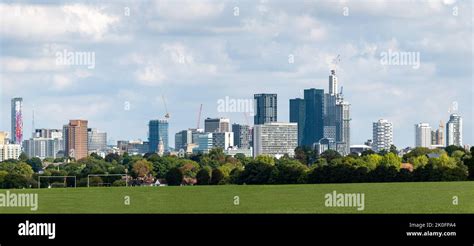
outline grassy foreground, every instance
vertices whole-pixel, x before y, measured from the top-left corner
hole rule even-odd
[[[287,185],[251,185],[237,186],[233,185],[215,186],[154,187],[110,187],[55,189],[41,189],[9,190],[16,193],[38,193],[39,207],[37,211],[32,211],[28,208],[12,208],[0,207],[0,213],[474,213],[474,182],[419,182],[415,183],[385,183],[341,184]],[[365,193],[365,210],[359,211],[354,207],[326,207],[324,195],[335,190],[339,193]],[[453,205],[453,196],[459,196],[459,205]],[[125,196],[130,196],[130,205],[125,205]],[[234,205],[234,196],[239,196],[239,205]],[[7,190],[0,190],[4,194]]]

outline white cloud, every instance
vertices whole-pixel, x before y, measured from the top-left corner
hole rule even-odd
[[[208,19],[213,18],[217,16],[223,11],[224,7],[224,3],[219,1],[205,0],[195,1],[197,0],[177,0],[171,1],[163,0],[159,0],[155,2],[155,10],[159,17],[169,20],[188,21],[203,19]]]
[[[160,68],[158,64],[149,64],[144,67],[145,68],[139,69],[136,73],[136,79],[137,77],[139,83],[144,85],[151,86],[161,85],[164,81],[166,77],[162,69]]]
[[[66,5],[62,6],[46,5],[7,4],[6,4],[2,3],[0,6],[0,13],[1,25],[0,32],[3,36],[29,40],[42,40],[61,39],[76,35],[86,40],[101,41],[107,34],[113,25],[119,21],[118,17],[104,13],[102,9],[98,7],[94,7],[81,4]]]

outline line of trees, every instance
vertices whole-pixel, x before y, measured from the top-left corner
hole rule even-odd
[[[0,163],[0,188],[33,188],[38,186],[38,176],[77,176],[77,186],[87,186],[87,178],[89,174],[122,174],[127,173],[131,178],[131,185],[149,184],[156,179],[163,181],[170,185],[192,184],[201,185],[244,184],[294,184],[317,183],[391,182],[428,181],[453,181],[474,180],[474,147],[467,151],[462,148],[454,146],[449,146],[442,150],[433,150],[425,148],[416,148],[402,157],[397,156],[395,148],[381,153],[376,153],[370,150],[365,152],[360,156],[353,154],[342,157],[335,151],[329,150],[319,155],[310,149],[299,147],[295,150],[295,157],[291,158],[287,156],[278,159],[268,156],[258,156],[254,158],[249,158],[239,153],[234,157],[226,156],[220,148],[213,149],[207,154],[190,155],[185,158],[179,158],[175,156],[159,156],[155,153],[149,153],[144,155],[110,154],[103,158],[95,154],[79,160],[65,163],[61,159],[41,161],[37,158],[28,159],[23,153],[18,160],[8,160]],[[119,176],[109,176],[107,177],[91,177],[89,181],[91,186],[105,184],[115,186],[125,186],[125,180]],[[68,187],[75,185],[70,178],[58,179],[41,179],[41,187],[50,186]],[[404,167],[401,163],[410,163]]]

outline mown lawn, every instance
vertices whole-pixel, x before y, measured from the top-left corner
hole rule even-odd
[[[379,183],[343,184],[285,185],[251,185],[237,186],[233,185],[213,186],[155,187],[112,187],[11,190],[9,192],[37,192],[39,196],[39,207],[38,211],[32,211],[28,208],[10,208],[0,207],[0,213],[474,213],[474,182],[417,182],[415,183]],[[324,195],[335,190],[339,193],[365,193],[365,208],[362,212],[353,207],[326,207]],[[458,196],[459,205],[453,205],[453,196]],[[130,197],[130,205],[125,205],[125,196]],[[234,205],[235,196],[239,196],[239,205]],[[0,190],[4,194],[7,190]]]

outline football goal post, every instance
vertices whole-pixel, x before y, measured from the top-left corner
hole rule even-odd
[[[93,177],[104,177],[119,176],[124,177],[125,175],[125,186],[128,187],[128,174],[89,174],[87,178],[87,187],[90,187],[90,178]],[[98,184],[100,185],[98,186],[105,186],[110,185],[110,184],[102,182]]]
[[[62,181],[63,187],[67,188],[68,186],[68,179],[73,179],[74,181],[74,188],[78,187],[77,186],[77,183],[76,176],[38,176],[38,188],[41,188],[41,179],[48,179],[52,180],[62,179]],[[52,188],[54,185],[55,184],[61,184],[59,183],[48,184],[48,188]]]

